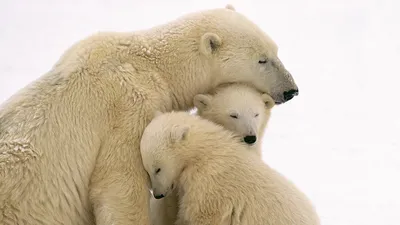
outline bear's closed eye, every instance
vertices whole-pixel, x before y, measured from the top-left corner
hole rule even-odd
[[[263,64],[267,63],[267,60],[266,59],[263,59],[259,60],[260,65],[261,64]]]

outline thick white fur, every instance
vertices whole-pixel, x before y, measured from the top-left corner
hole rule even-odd
[[[277,102],[284,91],[297,87],[283,66],[277,68],[275,63],[258,65],[259,57],[269,57],[272,62],[278,62],[277,49],[273,41],[256,26],[242,15],[230,9],[214,9],[190,14],[168,23],[146,30],[127,33],[100,33],[84,39],[68,49],[50,71],[12,97],[0,107],[0,224],[99,224],[150,224],[148,178],[140,157],[139,144],[143,130],[153,117],[154,111],[189,110],[193,105],[193,96],[206,92],[220,84],[231,82],[243,82],[251,84],[260,91],[270,93]]]
[[[271,114],[271,110],[275,103],[270,96],[266,94],[261,94],[253,88],[249,86],[241,84],[232,84],[230,85],[222,85],[209,94],[200,94],[195,96],[194,100],[194,104],[197,109],[197,115],[216,123],[233,132],[242,141],[244,137],[250,133],[258,137],[257,142],[252,145],[248,145],[243,142],[249,149],[261,157],[262,150],[261,146],[263,135]],[[173,191],[170,195],[161,199],[156,199],[152,196],[150,200],[150,215],[153,225],[173,225],[176,220],[178,211],[178,206],[177,191]],[[231,118],[232,113],[238,118]]]
[[[262,151],[261,146],[264,133],[271,115],[271,109],[276,105],[268,94],[262,94],[250,86],[241,84],[233,84],[231,85],[221,85],[209,94],[199,94],[194,97],[194,104],[197,109],[197,115],[216,123],[235,133],[242,142],[245,136],[253,135],[257,137],[255,144],[247,145],[261,156]]]
[[[251,152],[235,138],[235,134],[212,122],[203,118],[183,112],[170,112],[155,117],[145,130],[141,142],[141,151],[143,162],[151,180],[154,196],[164,195],[168,196],[175,188],[178,192],[179,208],[176,225],[213,225],[217,224],[230,225],[315,225],[319,224],[319,219],[312,205],[305,195],[290,182],[277,172],[266,165],[258,155]]]

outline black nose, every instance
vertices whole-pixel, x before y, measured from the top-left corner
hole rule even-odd
[[[164,197],[166,197],[162,194],[158,195],[154,195],[155,199],[160,199]]]
[[[256,142],[257,138],[256,136],[246,136],[245,135],[244,140],[247,144],[252,144]]]
[[[288,101],[292,99],[293,97],[298,95],[299,91],[295,89],[290,89],[292,90],[286,91],[283,93],[284,99],[286,101]]]

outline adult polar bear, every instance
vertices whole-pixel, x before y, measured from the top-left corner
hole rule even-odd
[[[213,9],[190,14],[151,29],[128,33],[100,33],[79,42],[69,49],[49,72],[10,98],[0,109],[0,224],[109,224],[149,224],[149,178],[143,166],[139,148],[142,133],[156,111],[187,110],[193,107],[193,98],[196,94],[205,93],[221,84],[235,82],[249,83],[260,91],[269,93],[277,104],[288,101],[298,93],[297,87],[291,76],[278,59],[276,45],[266,34],[244,16],[228,7],[227,9]]]

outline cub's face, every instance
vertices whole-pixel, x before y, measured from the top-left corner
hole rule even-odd
[[[274,102],[270,96],[261,94],[254,90],[245,86],[240,86],[235,85],[222,88],[213,95],[197,95],[194,99],[194,104],[198,110],[198,115],[211,121],[214,122],[239,135],[242,141],[251,146],[260,141],[260,134],[265,127],[268,119],[269,119],[271,106]]]
[[[174,188],[175,183],[177,179],[177,168],[174,164],[174,159],[168,159],[171,160],[167,163],[165,159],[163,160],[157,160],[152,163],[151,166],[146,167],[146,170],[150,176],[153,195],[156,199],[159,199],[169,195]]]
[[[185,126],[176,126],[173,121],[165,120],[166,116],[164,115],[157,115],[153,120],[146,128],[142,137],[140,146],[143,164],[150,178],[152,191],[155,198],[158,199],[165,197],[175,188],[177,180],[183,168],[183,162],[177,153],[176,148],[180,148],[180,144],[186,137],[189,128]]]

